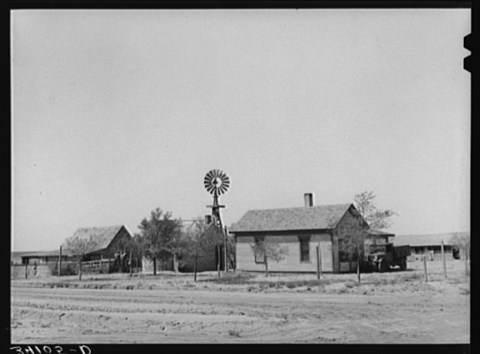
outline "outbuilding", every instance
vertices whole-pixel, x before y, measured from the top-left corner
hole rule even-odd
[[[409,258],[410,261],[416,260],[420,260],[423,255],[427,255],[427,260],[435,261],[436,260],[442,260],[441,253],[441,245],[443,240],[445,256],[447,260],[458,259],[465,257],[457,245],[452,240],[455,234],[466,235],[466,232],[461,232],[457,233],[448,233],[426,234],[397,235],[394,242],[394,246],[410,245],[411,254]]]
[[[125,270],[127,261],[126,252],[128,242],[132,239],[132,234],[126,225],[118,225],[119,226],[96,227],[78,228],[73,235],[73,238],[77,238],[83,240],[91,241],[96,245],[89,253],[85,254],[83,258],[85,270],[92,270],[97,271],[101,269],[106,271]]]
[[[42,251],[26,253],[21,256],[22,262],[20,263],[24,264],[38,264],[57,263],[60,258],[59,250],[54,250],[50,251]],[[62,251],[61,260],[64,262],[73,260],[72,254],[66,251]]]

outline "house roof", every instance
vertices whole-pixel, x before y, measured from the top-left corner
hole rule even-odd
[[[111,242],[118,233],[123,226],[132,237],[132,235],[128,228],[122,224],[118,226],[98,227],[79,228],[75,232],[73,237],[88,240],[96,240],[98,243],[93,252],[107,248]]]
[[[233,233],[238,232],[263,231],[307,230],[324,229],[333,229],[347,211],[352,204],[347,204],[325,205],[310,207],[303,207],[259,210],[248,210],[239,221],[233,225],[229,231]]]
[[[459,234],[464,235],[469,233],[466,232],[453,232],[449,233],[429,234],[402,235],[398,235],[395,237],[394,244],[395,246],[400,245],[421,246],[428,246],[441,245],[441,241],[443,240],[445,245],[454,245],[451,243],[451,239],[455,234]]]

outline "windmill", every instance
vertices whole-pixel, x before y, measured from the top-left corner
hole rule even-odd
[[[205,176],[204,181],[204,185],[206,189],[209,193],[213,195],[213,204],[206,206],[212,209],[212,220],[214,225],[218,226],[224,235],[224,261],[225,271],[227,271],[227,235],[224,229],[221,217],[220,209],[225,207],[225,205],[219,205],[219,196],[227,192],[230,185],[230,179],[222,170],[215,169],[208,172]]]
[[[223,230],[223,222],[222,224],[220,209],[225,207],[225,205],[220,205],[218,200],[219,196],[227,192],[230,185],[230,180],[228,176],[221,170],[216,169],[208,172],[204,179],[204,184],[206,189],[209,193],[213,195],[213,205],[206,206],[212,209],[212,218],[215,225],[221,227]]]

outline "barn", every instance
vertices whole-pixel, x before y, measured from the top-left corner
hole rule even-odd
[[[397,235],[394,242],[394,246],[410,245],[411,254],[409,258],[410,261],[416,260],[420,260],[423,255],[427,254],[427,260],[436,261],[442,260],[441,251],[441,244],[443,240],[445,256],[447,260],[456,259],[460,259],[466,257],[461,252],[458,246],[452,243],[452,238],[455,234],[466,235],[469,233],[465,232],[459,232],[457,233],[448,233],[426,234]]]
[[[269,263],[269,270],[280,272],[316,272],[316,247],[319,246],[319,251],[322,271],[336,273],[353,271],[353,266],[348,255],[342,248],[342,237],[339,230],[353,220],[361,220],[363,230],[369,230],[368,225],[352,203],[314,206],[313,193],[305,193],[303,207],[258,210],[248,210],[239,221],[231,226],[230,232],[234,235],[236,251],[236,269],[246,271],[264,271],[264,264],[261,259],[257,259],[252,251],[251,245],[263,239],[268,238],[288,248],[288,254],[282,261]],[[377,230],[370,235],[374,242],[386,240],[394,235]]]
[[[84,262],[85,270],[90,270],[107,269],[110,271],[121,266],[118,264],[114,267],[115,263],[126,263],[126,245],[132,238],[132,234],[126,225],[120,225],[116,226],[79,228],[75,232],[72,237],[90,241],[94,241],[96,244],[95,248],[84,256],[83,260]]]

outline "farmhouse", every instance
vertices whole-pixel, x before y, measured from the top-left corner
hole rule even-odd
[[[262,260],[256,258],[252,250],[251,245],[267,238],[276,242],[288,248],[288,254],[282,261],[269,263],[270,270],[280,272],[315,272],[317,268],[316,259],[316,247],[319,246],[320,263],[322,271],[335,273],[346,272],[353,270],[349,255],[345,250],[342,242],[344,233],[340,231],[356,220],[360,222],[361,227],[358,232],[364,232],[370,228],[352,203],[343,204],[314,206],[312,193],[308,193],[304,195],[305,203],[304,207],[260,210],[250,210],[236,223],[232,225],[230,232],[234,234],[236,249],[236,265],[238,270],[253,271],[261,271],[265,268]],[[371,230],[367,239],[372,239],[369,243],[380,242],[385,242],[394,235],[376,230]]]
[[[406,235],[397,235],[394,242],[394,246],[410,245],[411,254],[408,260],[420,260],[423,255],[427,254],[427,260],[442,260],[441,253],[441,243],[444,242],[444,251],[447,260],[464,258],[466,256],[461,253],[459,247],[452,242],[452,237],[456,234],[467,235],[466,231],[457,233],[422,234]]]

